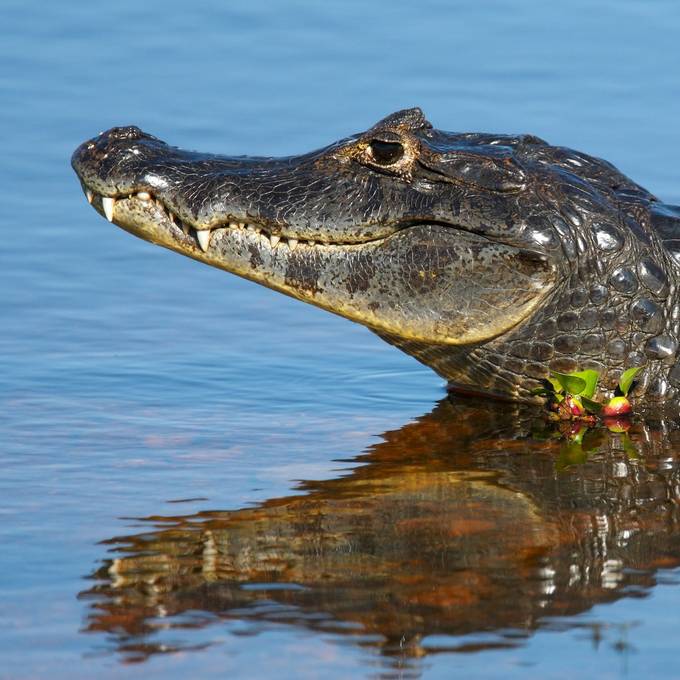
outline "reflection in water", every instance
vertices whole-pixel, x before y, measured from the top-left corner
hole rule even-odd
[[[673,451],[680,451],[680,433],[661,424],[637,425],[628,433],[639,455],[618,435],[607,434],[598,449],[578,465],[565,465],[559,442],[538,440],[529,436],[533,426],[516,406],[442,401],[431,413],[383,436],[383,440],[356,459],[360,465],[345,478],[304,484],[300,494],[241,510],[146,518],[148,532],[110,539],[110,555],[93,577],[97,584],[80,596],[91,601],[86,631],[107,631],[126,660],[142,660],[155,653],[190,648],[181,642],[182,631],[210,626],[222,620],[247,622],[253,634],[267,625],[284,624],[335,633],[341,638],[405,660],[443,649],[466,650],[515,645],[537,628],[574,626],[571,616],[602,602],[644,594],[655,582],[655,569],[680,564],[678,461]],[[158,641],[160,631],[170,628],[175,636],[173,644]]]

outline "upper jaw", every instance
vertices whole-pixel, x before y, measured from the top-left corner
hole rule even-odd
[[[98,194],[90,189],[83,182],[83,190],[89,203],[111,222],[115,222],[127,230],[147,240],[155,242],[171,240],[184,251],[200,249],[203,253],[209,253],[214,235],[227,230],[233,235],[248,232],[251,239],[255,242],[282,251],[286,250],[292,253],[299,248],[312,247],[325,244],[306,238],[289,236],[274,232],[271,228],[253,221],[230,220],[208,229],[197,228],[188,222],[183,220],[150,192],[142,191],[127,196],[111,197]]]
[[[210,232],[229,227],[246,226],[266,232],[273,242],[282,241],[353,245],[379,240],[397,231],[400,226],[379,216],[367,221],[319,219],[319,208],[325,201],[341,203],[332,173],[326,175],[328,184],[318,196],[306,191],[306,187],[315,177],[315,161],[329,149],[292,158],[231,157],[195,153],[172,147],[134,127],[112,129],[81,145],[73,154],[72,164],[89,202],[110,221],[117,221],[115,217],[121,201],[146,203],[152,201],[158,209],[158,220],[175,223],[186,233],[198,233],[200,243],[208,242]],[[292,198],[285,197],[284,184]],[[315,205],[305,207],[305,198]]]
[[[344,144],[352,144],[350,139],[312,153],[287,158],[229,157],[195,153],[172,147],[135,127],[114,128],[83,144],[73,154],[72,163],[89,201],[108,219],[132,231],[137,217],[148,226],[138,234],[152,241],[150,224],[176,235],[188,236],[206,253],[215,232],[221,229],[250,228],[265,235],[273,247],[283,244],[295,249],[299,243],[352,246],[380,241],[413,224],[436,223],[458,229],[478,232],[474,210],[456,216],[456,223],[451,223],[450,190],[442,193],[435,187],[423,193],[407,183],[381,176],[350,163],[342,164],[335,161]],[[490,236],[502,242],[511,235],[501,228],[502,237]]]
[[[127,222],[135,211],[158,223],[159,228],[175,225],[185,234],[198,233],[203,236],[198,241],[203,245],[213,228],[240,225],[244,227],[250,221],[244,211],[235,209],[215,219],[206,220],[195,210],[181,202],[182,177],[197,172],[196,166],[215,162],[216,156],[184,151],[170,146],[134,127],[112,129],[80,145],[72,155],[72,166],[79,178],[88,202],[111,222],[118,221],[119,213],[124,213]],[[223,158],[223,165],[242,168],[267,159],[242,158],[232,161]]]

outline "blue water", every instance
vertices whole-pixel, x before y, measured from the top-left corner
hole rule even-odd
[[[153,612],[162,642],[155,654],[131,653],[121,642],[126,609],[117,621],[93,630],[93,579],[124,539],[151,531],[157,518],[240,511],[352,474],[368,448],[431,410],[444,395],[444,384],[429,370],[389,347],[361,327],[130,237],[98,217],[85,201],[68,161],[78,143],[113,125],[134,124],[175,145],[212,152],[281,155],[306,151],[368,127],[393,110],[418,104],[437,128],[529,133],[606,158],[665,200],[679,203],[680,5],[669,0],[599,2],[373,2],[194,2],[39,3],[34,0],[4,0],[0,9],[0,196],[2,200],[0,278],[0,678],[184,677],[374,677],[382,673],[406,677],[680,677],[677,649],[680,602],[677,562],[662,562],[643,598],[622,596],[522,632],[519,645],[478,645],[477,652],[462,654],[450,650],[489,631],[425,635],[407,665],[385,659],[370,641],[272,617],[258,627],[237,613],[223,619],[197,600],[181,616],[201,618],[201,625],[185,625],[160,603]],[[125,643],[144,645],[149,640],[135,633]]]

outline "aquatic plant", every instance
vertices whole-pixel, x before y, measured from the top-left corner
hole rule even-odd
[[[606,403],[596,400],[597,387],[600,376],[598,371],[590,369],[568,373],[551,371],[543,386],[536,389],[532,393],[546,396],[547,404],[556,419],[565,420],[581,420],[593,424],[599,415],[605,419],[631,415],[632,409],[628,396],[638,372],[644,367],[631,367],[622,373],[612,397]]]

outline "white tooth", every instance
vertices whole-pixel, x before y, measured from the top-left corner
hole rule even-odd
[[[167,214],[169,219],[171,223],[175,224],[175,217],[173,213],[172,212],[168,212]]]
[[[272,247],[276,247],[280,240],[280,236],[276,235],[270,235],[270,242]]]
[[[93,192],[89,189],[86,189],[85,192],[88,203],[91,204],[93,200],[94,196]]]
[[[190,226],[184,222],[180,222],[180,225],[182,230],[185,235],[189,235],[191,230]]]
[[[141,200],[146,201],[150,200],[151,199],[151,195],[147,192],[143,191],[144,192],[137,192],[136,196]]]
[[[201,248],[205,252],[207,251],[210,243],[210,230],[197,230],[196,232],[197,238]]]
[[[293,238],[289,238],[288,241],[288,245],[291,251],[292,251],[296,248],[298,244],[298,240]]]
[[[307,242],[309,246],[313,246],[316,245],[316,241],[312,240],[310,240]]]
[[[256,231],[255,227],[252,225],[248,224],[247,226],[247,230],[252,231]]]
[[[231,228],[238,228],[238,224],[234,222],[229,222],[228,226]]]
[[[245,223],[241,222],[239,222],[238,225],[240,228],[244,228],[246,225]]]
[[[112,222],[113,214],[113,210],[115,203],[116,199],[114,198],[102,196],[102,204],[105,215],[108,221]]]

